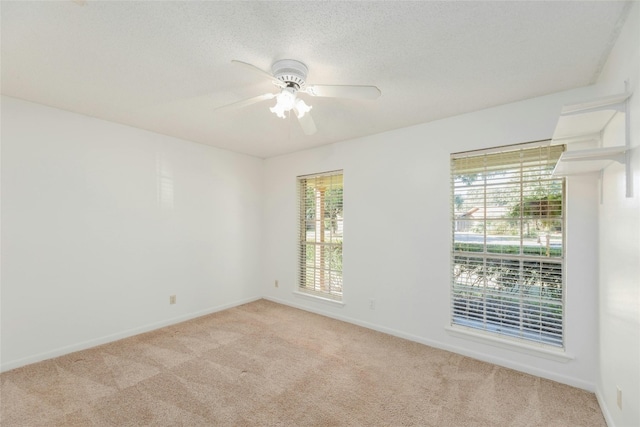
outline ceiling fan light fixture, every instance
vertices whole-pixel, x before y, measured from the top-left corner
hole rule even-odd
[[[302,99],[297,99],[295,103],[295,109],[298,118],[301,118],[308,112],[312,109],[312,106],[307,105]]]
[[[271,73],[267,72],[260,68],[248,63],[232,59],[232,62],[251,70],[270,80],[274,85],[280,89],[278,93],[268,93],[230,104],[225,108],[238,108],[248,106],[264,100],[276,98],[276,103],[269,110],[279,117],[285,119],[289,116],[288,112],[293,110],[305,135],[312,135],[318,132],[310,111],[313,107],[308,105],[301,99],[297,98],[297,93],[304,93],[311,96],[331,98],[376,99],[381,95],[381,91],[375,86],[359,85],[307,85],[306,79],[308,72],[307,66],[300,61],[288,59],[277,60],[272,66]]]
[[[270,111],[281,118],[286,118],[285,112],[288,112],[294,108],[300,118],[312,108],[302,100],[296,98],[296,89],[289,87],[285,87],[276,97],[276,105],[270,108]]]
[[[269,110],[274,113],[281,118],[286,118],[284,113],[290,111],[294,106],[295,101],[296,97],[294,92],[288,88],[283,88],[281,92],[276,96],[276,105]]]
[[[275,114],[279,117],[282,118],[286,118],[285,114],[285,110],[280,103],[277,103],[275,106],[270,108],[270,111]]]

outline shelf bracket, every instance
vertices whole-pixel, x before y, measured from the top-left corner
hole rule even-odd
[[[576,143],[588,143],[592,145],[596,144],[599,148],[582,149],[565,151],[560,158],[553,172],[553,176],[564,176],[600,172],[601,202],[603,197],[603,185],[604,175],[603,170],[612,162],[617,162],[624,165],[625,175],[625,194],[627,198],[633,197],[633,175],[631,158],[632,154],[631,139],[630,102],[629,82],[625,80],[625,92],[617,95],[604,97],[580,103],[564,106],[562,110],[552,138],[553,143],[571,144]],[[605,130],[617,114],[623,114],[624,138],[624,143],[618,140],[619,145],[603,147],[603,138]]]

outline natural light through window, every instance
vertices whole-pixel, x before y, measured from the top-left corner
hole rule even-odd
[[[507,147],[500,149],[455,154],[451,156],[452,223],[451,324],[524,340],[560,347],[564,345],[563,323],[564,309],[564,179],[553,177],[551,173],[564,147],[545,145],[533,148],[527,144],[527,148]]]
[[[342,277],[343,210],[343,178],[342,171],[335,171],[321,174],[298,177],[299,229],[299,291],[326,298],[341,301],[343,288]]]

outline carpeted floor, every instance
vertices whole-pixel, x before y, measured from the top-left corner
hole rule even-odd
[[[387,335],[264,300],[255,302],[135,337],[20,368],[1,374],[0,425],[5,426],[408,426],[606,426],[594,395],[585,391]]]

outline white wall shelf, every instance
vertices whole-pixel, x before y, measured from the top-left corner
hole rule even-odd
[[[569,144],[579,142],[596,144],[599,148],[580,150],[568,150],[562,154],[553,172],[554,176],[565,176],[589,173],[602,171],[613,162],[618,162],[625,165],[626,181],[626,197],[632,197],[632,187],[630,165],[630,136],[629,101],[631,93],[626,92],[619,94],[600,98],[580,103],[564,106],[562,110],[555,130],[552,139],[554,143],[563,144]],[[624,131],[625,145],[602,147],[604,131],[618,113],[624,115],[625,127]]]
[[[604,130],[616,113],[620,112],[624,114],[626,109],[626,101],[630,96],[629,92],[616,95],[600,98],[576,104],[568,105],[564,106],[562,110],[552,138],[554,142],[563,143],[567,143],[592,140],[599,141],[602,131]]]
[[[624,163],[626,148],[623,146],[609,147],[581,150],[567,151],[562,154],[553,172],[554,176],[564,176],[597,172],[603,169],[613,162],[616,161],[620,163]]]

